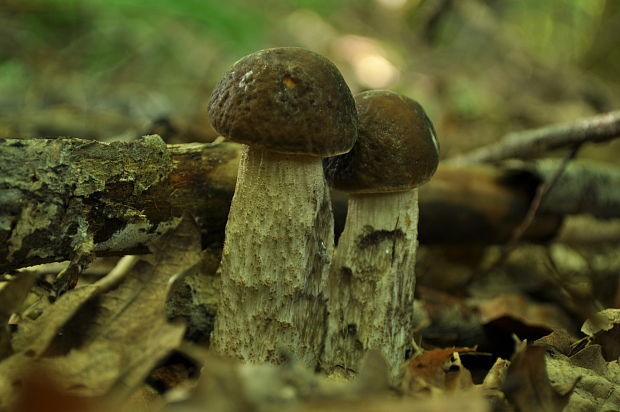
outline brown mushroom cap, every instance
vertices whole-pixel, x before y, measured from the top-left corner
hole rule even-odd
[[[355,96],[360,125],[357,142],[349,153],[323,160],[327,178],[333,187],[351,193],[374,193],[403,191],[417,187],[430,179],[436,170],[439,159],[439,149],[433,126],[420,104],[409,98],[387,90],[366,91]]]
[[[218,132],[234,141],[283,153],[303,154],[325,157],[347,152],[355,142],[357,135],[357,116],[354,99],[342,76],[333,63],[316,53],[300,48],[288,47],[262,50],[242,58],[227,71],[214,90],[209,103],[209,116],[213,126]]]

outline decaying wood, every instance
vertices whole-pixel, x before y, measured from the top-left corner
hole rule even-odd
[[[349,199],[348,216],[334,256],[329,278],[328,329],[322,361],[322,368],[332,372],[338,369],[358,372],[363,357],[369,350],[379,350],[387,362],[391,379],[396,381],[413,341],[413,294],[415,286],[415,261],[417,246],[418,200],[418,188],[404,192],[373,194],[352,194]]]
[[[462,165],[486,162],[497,162],[513,158],[524,159],[536,157],[549,151],[573,146],[587,142],[599,143],[620,137],[620,111],[615,111],[595,116],[570,123],[560,124],[527,131],[510,133],[497,142],[457,156],[449,160],[453,165]]]
[[[310,367],[316,367],[323,344],[325,316],[325,291],[329,265],[333,251],[334,233],[330,199],[323,172],[321,159],[317,157],[279,154],[271,151],[243,146],[235,193],[230,210],[221,264],[221,291],[217,317],[212,339],[213,348],[222,354],[253,362],[282,362],[282,353],[294,354]]]
[[[133,142],[109,144],[81,139],[0,139],[0,271],[47,262],[70,260],[80,253],[121,254],[145,251],[144,245],[173,224],[185,209],[195,216],[203,229],[203,242],[221,241],[236,178],[239,151],[237,145],[223,144],[167,145],[157,136],[149,136]]]
[[[203,232],[203,244],[221,243],[236,180],[240,145],[232,143],[166,145],[158,137],[152,136],[131,142],[110,144],[78,139],[0,139],[0,272],[40,263],[69,260],[81,253],[95,253],[99,255],[138,253],[145,250],[144,244],[168,227],[186,210],[196,218]],[[525,215],[537,187],[548,176],[539,169],[532,170],[527,164],[505,167],[485,165],[458,167],[442,163],[432,181],[420,189],[420,218],[419,236],[421,243],[502,243],[508,240]],[[602,197],[587,196],[593,191],[610,196],[617,194],[617,168],[573,161],[567,168],[565,176],[599,176],[585,181],[580,185],[557,184],[549,194],[524,240],[546,240],[558,233],[564,213],[594,213],[619,218],[618,198],[612,203]],[[346,196],[336,191],[332,196],[337,234],[342,231],[346,213]],[[563,192],[557,207],[549,201]],[[573,199],[574,208],[566,209],[567,199]]]

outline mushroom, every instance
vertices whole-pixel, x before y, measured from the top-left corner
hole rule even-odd
[[[240,59],[227,71],[214,90],[209,103],[209,115],[214,128],[229,139],[243,144],[235,192],[227,221],[223,254],[220,267],[222,279],[220,304],[211,343],[219,353],[254,362],[280,362],[282,351],[294,354],[308,365],[316,367],[324,340],[326,315],[325,292],[328,270],[333,250],[333,219],[329,194],[322,167],[322,158],[348,152],[357,138],[357,115],[353,97],[338,69],[328,59],[302,48],[276,48],[259,51]]]
[[[418,187],[430,179],[438,165],[439,150],[433,126],[420,104],[409,98],[390,91],[379,90],[360,93],[355,98],[360,123],[358,139],[350,153],[324,160],[327,179],[333,187],[349,193],[348,210],[344,230],[339,240],[334,256],[328,282],[328,330],[321,365],[325,370],[332,372],[342,368],[345,373],[358,370],[360,360],[367,351],[373,349],[379,350],[387,360],[393,380],[397,377],[401,363],[405,361],[413,341],[413,307],[415,280],[414,268],[417,245],[418,203]]]

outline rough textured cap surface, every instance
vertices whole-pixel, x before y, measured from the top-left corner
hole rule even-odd
[[[370,193],[393,192],[412,189],[428,181],[436,171],[439,159],[439,149],[433,126],[420,104],[409,98],[387,90],[377,90],[360,93],[355,98],[360,123],[358,139],[351,151],[343,155],[324,159],[324,165],[327,178],[331,185],[338,189],[352,193]]]
[[[227,71],[214,90],[209,103],[209,116],[213,126],[218,132],[234,141],[285,153],[307,154],[317,156],[329,156],[348,152],[357,138],[357,116],[354,99],[342,76],[333,63],[318,54],[299,48],[276,48],[259,51],[240,59]]]

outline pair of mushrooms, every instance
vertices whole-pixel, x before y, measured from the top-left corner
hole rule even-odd
[[[412,341],[414,274],[418,215],[416,187],[430,179],[438,164],[438,148],[432,125],[419,104],[403,96],[387,91],[363,92],[354,98],[337,68],[321,55],[299,48],[275,48],[253,53],[234,64],[216,86],[209,104],[209,115],[214,128],[225,137],[243,144],[236,187],[229,214],[221,266],[221,299],[211,344],[218,352],[253,362],[280,361],[282,353],[290,352],[310,366],[330,371],[340,368],[355,371],[364,352],[370,349],[381,350],[395,376]],[[333,219],[326,177],[334,187],[350,193],[346,225],[335,254]]]

